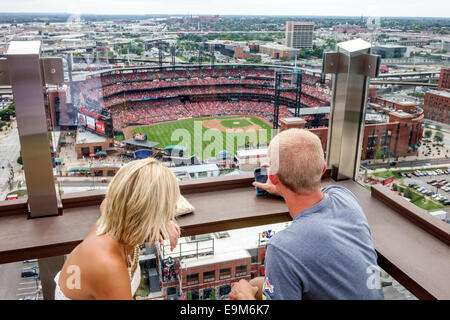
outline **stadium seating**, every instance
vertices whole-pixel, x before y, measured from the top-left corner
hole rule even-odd
[[[275,94],[274,85],[274,69],[249,67],[237,68],[209,68],[200,69],[168,70],[161,71],[157,68],[128,71],[120,70],[105,74],[101,74],[73,84],[73,101],[76,106],[81,106],[98,113],[104,108],[108,109],[114,120],[114,129],[119,130],[130,123],[155,123],[176,120],[180,118],[245,114],[256,115],[272,121],[273,115],[273,103],[267,102],[247,101],[259,96],[262,100],[269,101],[273,100]],[[301,103],[309,107],[328,106],[331,98],[329,89],[320,85],[320,78],[304,73],[302,80],[302,92]],[[216,99],[217,94],[223,95],[233,94],[233,98],[241,94],[246,94],[252,98],[241,97],[240,101],[223,102]],[[282,98],[295,101],[297,93],[293,90],[281,92]],[[280,106],[280,118],[292,116],[291,112],[284,106]],[[283,86],[289,86],[292,79],[284,76]]]

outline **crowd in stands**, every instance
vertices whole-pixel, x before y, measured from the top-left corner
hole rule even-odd
[[[256,95],[268,101],[272,100],[275,94],[274,83],[275,69],[245,67],[241,68],[208,68],[173,70],[156,68],[152,69],[136,69],[93,76],[84,81],[73,83],[73,100],[75,105],[98,111],[106,107],[112,115],[114,120],[114,129],[119,131],[129,123],[143,123],[148,124],[168,121],[191,117],[216,116],[236,114],[247,114],[260,116],[269,121],[273,121],[273,103],[249,101],[248,95]],[[328,106],[331,99],[330,90],[325,86],[320,85],[320,77],[304,73],[302,79],[302,93],[301,102],[304,106],[311,107]],[[291,76],[283,76],[283,86],[293,90],[281,92],[282,98],[290,99],[294,104],[296,99],[296,90]],[[238,94],[246,94],[244,100],[228,102],[210,101],[215,99],[211,95],[225,95],[232,94],[236,98]],[[190,99],[190,101],[209,100],[205,102],[183,102],[179,99],[183,96],[195,97],[210,97],[205,99]],[[284,104],[280,109],[280,118],[293,116]]]
[[[133,102],[125,106],[121,105],[112,107],[110,110],[113,118],[114,130],[120,131],[129,124],[152,124],[176,120],[186,118],[196,118],[212,116],[239,115],[253,115],[261,117],[265,119],[269,122],[273,120],[273,104],[267,102],[245,101],[236,101],[222,102],[216,101],[194,102],[187,102],[184,104],[178,99],[166,99],[168,100],[146,101]],[[285,107],[280,107],[280,118],[292,117],[294,115]]]
[[[81,92],[86,96],[92,99],[97,99],[134,90],[147,90],[186,86],[237,84],[244,84],[273,87],[274,83],[273,78],[274,74],[274,70],[266,69],[256,69],[252,68],[244,69],[227,69],[207,68],[209,69],[189,70],[167,70],[163,72],[157,69],[151,71],[143,72],[118,73],[110,75],[94,76],[80,83],[76,83],[77,91]],[[326,88],[323,91],[320,86],[317,86],[320,81],[319,77],[310,75],[305,73],[302,78],[302,89],[305,93],[325,101],[330,101],[330,95]],[[292,81],[291,77],[285,77],[285,86]]]
[[[273,97],[275,93],[272,88],[244,86],[242,85],[226,86],[208,86],[177,87],[161,89],[162,90],[145,91],[129,92],[104,98],[104,107],[108,108],[118,104],[125,104],[129,102],[133,102],[143,100],[159,99],[169,97],[189,96],[198,95],[227,94],[246,94],[263,95]],[[301,103],[310,107],[319,107],[329,105],[329,103],[323,101],[304,93],[301,98]],[[281,93],[281,96],[295,101],[296,97],[295,91],[286,91]]]

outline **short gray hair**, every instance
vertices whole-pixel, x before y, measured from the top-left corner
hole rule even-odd
[[[317,135],[305,129],[290,129],[281,132],[273,138],[269,146],[268,153],[269,161],[271,168],[278,177],[281,182],[292,191],[299,194],[309,194],[319,189],[324,166],[325,164],[324,154],[321,141]]]

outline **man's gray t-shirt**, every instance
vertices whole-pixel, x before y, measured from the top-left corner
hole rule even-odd
[[[355,196],[345,188],[337,186],[329,186],[322,190],[324,197],[320,202],[298,214],[289,227],[275,235],[267,245],[265,264],[265,280],[263,288],[263,298],[272,299],[286,299],[290,300],[303,299],[383,299],[383,294],[379,281],[379,269],[377,265],[377,256],[374,249],[367,220]]]

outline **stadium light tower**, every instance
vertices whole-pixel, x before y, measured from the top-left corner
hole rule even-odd
[[[291,91],[295,90],[296,94],[295,111],[295,117],[299,117],[302,106],[301,101],[302,92],[302,88],[303,70],[292,71],[282,70],[277,70],[275,73],[275,95],[273,117],[273,125],[274,133],[276,134],[279,127],[279,107],[281,103],[281,92],[286,91]],[[289,77],[291,77],[291,86],[284,86],[283,82],[287,82]]]
[[[164,43],[165,42],[159,41],[155,44],[157,44],[158,50],[158,62],[160,67],[162,67],[163,63],[163,55],[164,57],[163,48]]]
[[[200,67],[202,64],[203,49],[204,43],[200,43],[199,45],[198,54],[198,63]]]
[[[214,44],[210,44],[210,55],[211,67],[214,67],[215,61],[215,46]]]
[[[175,64],[176,48],[176,47],[173,43],[170,48],[171,58],[171,62],[172,66],[175,66],[176,62]]]

